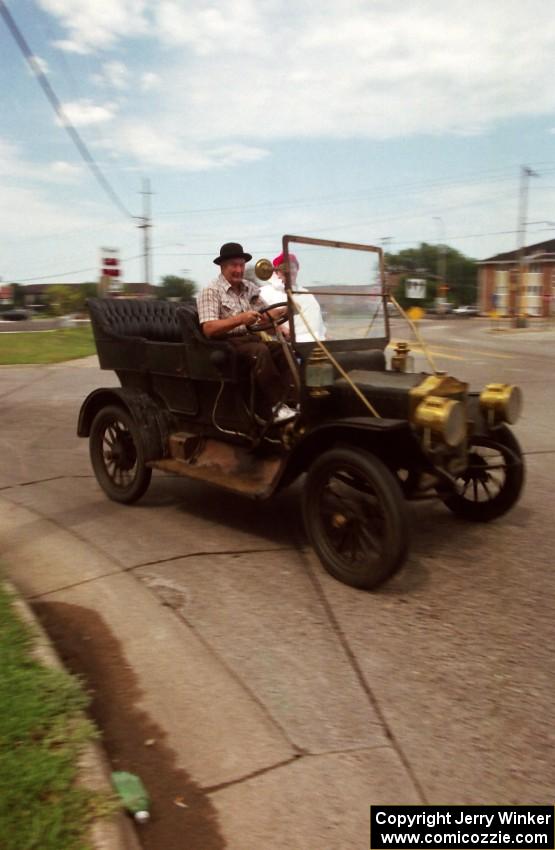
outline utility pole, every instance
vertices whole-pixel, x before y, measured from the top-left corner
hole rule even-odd
[[[443,218],[439,216],[433,216],[434,220],[438,222],[440,243],[438,244],[437,265],[437,271],[438,285],[437,289],[438,295],[437,306],[443,313],[447,300],[447,296],[448,287],[446,281],[446,260],[445,227]]]
[[[528,183],[530,177],[539,177],[539,175],[530,168],[521,165],[517,229],[519,237],[518,254],[518,278],[514,301],[514,316],[513,327],[525,327],[527,322],[524,310],[525,282],[525,251],[527,216],[528,194]]]
[[[384,284],[386,295],[388,298],[390,289],[389,284],[389,269],[386,257],[386,253],[388,252],[389,246],[393,238],[389,236],[387,237],[382,237],[380,241],[383,247],[383,262]]]
[[[439,235],[441,240],[438,246],[437,271],[438,278],[440,279],[441,285],[446,286],[446,255],[445,232],[445,226],[442,217],[438,216],[434,216],[434,220],[438,222],[440,231]]]
[[[143,178],[143,187],[141,193],[143,197],[143,214],[140,218],[141,223],[137,226],[143,230],[143,248],[144,270],[144,281],[147,285],[151,283],[151,264],[150,245],[149,230],[152,226],[151,222],[150,203],[150,197],[152,193],[150,190],[150,182],[148,178]]]

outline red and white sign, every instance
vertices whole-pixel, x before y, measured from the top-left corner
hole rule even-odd
[[[0,284],[0,304],[11,304],[13,301],[13,286],[8,284]]]
[[[112,292],[121,290],[123,285],[119,279],[121,274],[119,259],[119,249],[101,248],[101,277],[110,279],[108,289]]]

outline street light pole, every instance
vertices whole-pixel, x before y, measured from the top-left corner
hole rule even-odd
[[[526,166],[521,166],[519,198],[518,225],[519,242],[518,253],[518,277],[515,302],[514,305],[514,327],[525,327],[527,322],[524,310],[525,284],[525,251],[527,216],[528,194],[528,184],[530,176],[539,177],[539,175],[530,168]]]

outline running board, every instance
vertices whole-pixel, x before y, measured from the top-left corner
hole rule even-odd
[[[221,488],[253,498],[263,499],[269,497],[274,491],[281,473],[283,461],[281,456],[260,458],[256,456],[247,448],[196,435],[184,433],[171,434],[169,442],[171,457],[148,462],[149,467],[217,485]]]

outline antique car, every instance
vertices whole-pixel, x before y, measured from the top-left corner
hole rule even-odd
[[[265,500],[303,475],[303,514],[307,535],[325,569],[334,577],[354,587],[370,589],[385,581],[404,563],[408,550],[407,500],[438,496],[452,512],[472,521],[485,522],[501,516],[517,502],[525,477],[521,447],[509,427],[518,418],[522,400],[518,387],[494,382],[473,393],[465,382],[431,368],[428,372],[415,371],[408,344],[400,340],[391,354],[382,251],[379,247],[284,235],[286,313],[276,320],[267,315],[253,328],[256,333],[269,333],[285,347],[291,374],[289,405],[296,406],[297,416],[283,425],[262,418],[250,364],[225,338],[207,339],[200,328],[195,304],[123,298],[90,299],[89,309],[101,368],[115,371],[122,386],[95,389],[84,401],[79,415],[78,436],[89,438],[91,462],[99,484],[110,499],[131,504],[146,492],[154,468],[201,481],[243,497]],[[298,295],[316,297],[325,318],[325,339],[297,342],[299,316],[311,331]],[[274,271],[268,260],[258,260],[255,269],[260,280],[268,280]],[[291,273],[292,255],[299,265],[299,284]],[[290,320],[287,339],[281,332],[280,322]]]

